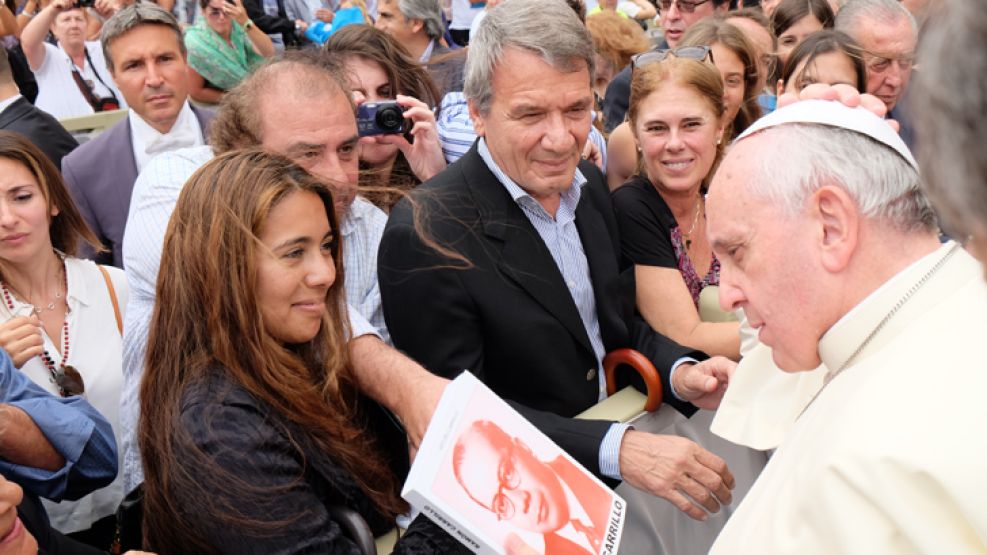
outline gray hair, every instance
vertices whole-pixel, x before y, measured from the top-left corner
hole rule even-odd
[[[399,10],[406,19],[417,19],[422,21],[426,34],[432,39],[442,39],[444,32],[444,26],[441,12],[441,8],[438,0],[395,0]]]
[[[917,137],[919,160],[927,181],[926,186],[947,224],[952,232],[964,234],[987,231],[987,159],[982,152],[987,140],[987,121],[983,116],[987,111],[987,100],[982,81],[987,72],[987,12],[982,4],[965,0],[944,0],[923,34],[920,56],[924,70],[917,72],[915,87],[908,100],[921,132]],[[954,62],[959,52],[963,63]]]
[[[187,53],[182,31],[175,17],[168,11],[153,3],[137,2],[118,11],[103,24],[101,34],[101,45],[108,69],[113,73],[113,63],[110,48],[112,44],[116,39],[135,28],[144,25],[159,25],[167,27],[173,31],[181,53],[184,58]]]
[[[824,185],[835,184],[844,189],[856,202],[861,213],[867,218],[881,220],[905,232],[933,231],[938,228],[932,206],[920,189],[920,178],[916,169],[894,150],[862,134],[845,129],[816,124],[785,124],[750,135],[771,137],[771,156],[757,156],[747,180],[751,192],[770,201],[789,217],[799,217],[807,199]]]
[[[902,19],[907,19],[914,35],[917,36],[918,28],[915,18],[905,7],[901,5],[900,0],[849,0],[837,12],[834,24],[835,29],[844,32],[859,42],[858,30],[864,25],[871,25],[875,24],[884,25],[896,22]]]
[[[565,72],[576,71],[581,68],[579,61],[584,62],[590,76],[594,73],[594,48],[590,34],[571,8],[563,0],[510,0],[499,5],[488,13],[471,41],[466,64],[464,90],[465,96],[476,104],[480,113],[488,113],[493,97],[492,81],[495,68],[508,48],[525,50],[538,55],[557,70]]]

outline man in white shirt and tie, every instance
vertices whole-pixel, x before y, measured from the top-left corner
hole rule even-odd
[[[109,251],[97,255],[97,261],[123,267],[122,242],[133,186],[139,172],[154,155],[180,148],[204,145],[212,113],[191,106],[188,99],[186,52],[179,24],[170,13],[154,4],[138,3],[122,9],[104,24],[101,41],[106,62],[115,83],[131,109],[129,116],[64,158],[62,164],[62,171],[81,213]]]

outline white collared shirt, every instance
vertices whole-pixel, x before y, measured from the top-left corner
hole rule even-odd
[[[121,439],[119,411],[122,382],[122,340],[105,280],[94,262],[66,256],[65,265],[67,288],[66,302],[69,308],[66,318],[68,324],[69,350],[67,364],[75,368],[82,376],[85,388],[84,398],[102,414],[111,425],[117,444]],[[87,529],[96,521],[113,513],[124,496],[122,474],[118,475],[112,483],[76,501],[44,502],[53,528],[65,533],[69,533]],[[20,370],[44,390],[58,396],[58,388],[52,381],[50,373],[39,356],[26,361]],[[128,288],[123,270],[107,266],[122,315],[128,303]],[[12,314],[5,303],[0,303],[0,322],[5,322],[14,317],[29,315],[34,307],[12,297],[14,309]],[[63,355],[55,345],[62,337],[51,338],[43,332],[44,347],[58,368],[61,364]],[[118,464],[122,464],[122,453],[118,451]]]
[[[186,99],[172,128],[166,133],[162,134],[155,129],[132,109],[128,115],[132,133],[132,145],[137,169],[139,173],[151,158],[158,154],[182,148],[201,146],[205,144],[200,124]]]

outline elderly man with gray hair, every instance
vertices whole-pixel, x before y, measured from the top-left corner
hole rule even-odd
[[[411,193],[415,202],[400,202],[390,215],[377,260],[385,320],[396,346],[435,373],[449,378],[468,368],[591,471],[605,478],[621,480],[662,497],[694,518],[704,520],[730,500],[734,479],[723,460],[683,437],[648,434],[613,422],[572,419],[607,396],[600,362],[608,351],[634,347],[653,361],[662,377],[667,402],[687,413],[716,406],[732,366],[726,359],[712,358],[680,346],[653,331],[632,311],[634,285],[624,282],[619,271],[617,228],[608,190],[598,169],[580,157],[591,126],[593,52],[592,39],[571,8],[560,0],[511,0],[491,10],[470,45],[465,92],[479,139],[461,159]]]
[[[444,31],[444,26],[439,0],[380,0],[378,7],[378,17],[375,24],[377,28],[389,34],[406,48],[418,60],[424,65],[443,94],[462,91],[463,87],[463,71],[465,59],[463,55],[455,53],[442,43]]]
[[[895,109],[907,88],[913,67],[918,36],[918,29],[914,17],[896,0],[850,0],[839,10],[834,27],[853,38],[862,47],[867,76],[866,92],[880,98],[885,104],[891,116],[901,121],[901,113]]]
[[[987,381],[982,365],[983,314],[987,313],[987,289],[975,260],[955,242],[940,244],[933,209],[921,191],[917,165],[907,147],[882,119],[863,109],[825,101],[806,101],[783,108],[759,121],[736,141],[717,172],[707,198],[708,236],[721,265],[720,303],[727,310],[742,309],[778,367],[787,372],[824,373],[798,402],[796,418],[771,460],[720,535],[710,553],[983,553],[987,516],[980,505],[987,494],[987,483],[982,478],[982,461],[987,460],[987,437],[981,432],[987,409],[982,397]]]

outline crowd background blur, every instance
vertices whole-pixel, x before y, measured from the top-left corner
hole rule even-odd
[[[729,147],[785,96],[836,84],[873,97],[906,144],[919,147],[921,169],[942,205],[942,231],[982,255],[986,225],[965,202],[978,197],[979,157],[951,134],[941,115],[973,139],[982,125],[983,88],[961,69],[983,76],[984,16],[961,0],[543,0],[378,0],[3,0],[0,11],[0,294],[0,377],[55,416],[16,421],[40,446],[26,456],[0,446],[0,498],[21,506],[19,515],[0,510],[0,522],[22,522],[39,546],[60,545],[66,554],[108,551],[130,523],[117,507],[138,507],[143,477],[149,478],[149,547],[172,553],[194,543],[205,551],[259,552],[277,545],[347,545],[351,540],[288,525],[310,507],[347,503],[381,533],[406,509],[394,494],[405,469],[403,432],[415,447],[445,379],[476,363],[489,377],[510,344],[516,364],[494,380],[495,390],[534,409],[526,413],[606,480],[624,479],[678,505],[676,497],[624,461],[619,448],[626,429],[607,421],[574,442],[571,415],[600,399],[597,351],[654,335],[670,402],[687,412],[727,388],[718,357],[739,362],[738,372],[767,360],[743,311],[717,308],[721,263],[707,234],[706,194]],[[169,230],[168,264],[160,261],[173,208],[188,219],[198,203],[211,203],[220,221],[217,191],[248,204],[270,194],[256,176],[289,182],[287,199],[317,196],[333,240],[307,246],[332,263],[293,284],[339,306],[316,308],[321,329],[293,343],[270,332],[242,343],[253,358],[230,362],[224,345],[203,347],[194,363],[160,355],[210,296],[175,302],[180,289],[169,289],[169,307],[157,307],[159,279],[194,283],[178,262],[189,259],[215,270],[217,252],[195,251],[210,226]],[[287,485],[273,482],[260,489],[219,487],[241,471],[266,476],[279,470],[201,457],[268,447],[324,466],[303,482],[301,499],[270,506],[262,498]],[[586,221],[586,205],[604,214],[594,242],[573,228],[552,232],[523,198],[544,169],[566,187],[587,182],[585,198],[559,196],[573,226]],[[485,263],[515,228],[531,232],[507,251],[537,281],[554,283],[538,302],[566,301],[565,318],[532,325],[541,304],[503,311],[520,288],[499,289],[519,268]],[[452,194],[459,201],[480,182],[486,188],[505,186],[520,209],[507,226],[456,228],[470,218],[489,218],[491,196],[479,195],[428,222],[416,210],[437,210],[435,195]],[[272,417],[275,424],[258,443],[220,442],[190,403],[214,417],[232,405]],[[574,379],[530,354],[529,342],[554,335],[561,320],[591,338],[567,352],[584,355]],[[229,238],[246,230],[264,244],[268,220],[280,218],[279,199],[263,209],[223,216]],[[361,425],[378,403],[396,415],[402,429],[383,423],[402,456],[377,448]],[[243,332],[230,314],[264,296],[256,283],[244,283],[235,308],[198,332],[211,338]],[[591,101],[555,110],[574,75],[556,50],[586,65]],[[398,550],[447,552],[450,538],[418,523]],[[686,494],[711,511],[730,471],[715,468],[720,485],[692,484]],[[398,132],[380,132],[372,111],[392,104],[399,115]],[[222,267],[240,279],[257,273],[257,260],[244,255]],[[265,370],[302,374],[297,400]],[[230,182],[213,190],[209,181],[235,175],[257,185],[244,199]],[[439,240],[472,247],[464,269]],[[265,545],[267,508],[284,534]],[[529,24],[503,15],[513,1],[535,20]],[[333,452],[330,441],[344,436],[362,448]],[[613,255],[614,266],[586,266],[589,256]],[[579,401],[552,397],[573,384],[580,386]],[[319,513],[316,529],[336,527],[336,515]],[[540,30],[567,29],[565,40],[535,36]],[[682,381],[710,369],[715,381]],[[331,352],[316,352],[315,337],[333,344]],[[14,538],[19,527],[3,525],[0,534]],[[207,526],[196,519],[203,514],[221,515]],[[197,508],[174,519],[178,504]],[[294,213],[283,219],[295,225],[308,221]],[[939,57],[916,54],[930,43]],[[970,63],[945,62],[960,51]],[[484,354],[456,359],[466,347]],[[311,417],[314,406],[334,422]],[[179,201],[187,179],[196,187]],[[498,67],[516,62],[509,77]]]

